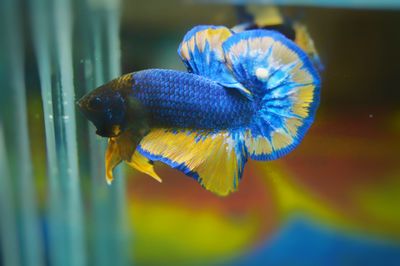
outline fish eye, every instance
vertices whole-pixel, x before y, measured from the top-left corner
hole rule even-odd
[[[89,108],[97,110],[103,107],[103,103],[101,99],[99,97],[96,97],[92,98],[89,102],[88,108],[89,106]]]

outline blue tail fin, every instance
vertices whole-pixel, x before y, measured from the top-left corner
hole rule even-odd
[[[233,35],[222,44],[227,65],[237,80],[246,88],[251,91],[258,110],[244,136],[248,154],[252,159],[261,160],[271,160],[276,159],[288,153],[300,143],[305,133],[313,121],[319,100],[320,77],[304,51],[291,41],[275,31],[261,30],[250,30]]]

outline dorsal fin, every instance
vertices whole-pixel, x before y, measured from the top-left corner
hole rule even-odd
[[[225,87],[238,89],[243,94],[248,97],[251,97],[250,92],[237,81],[225,64],[225,59],[221,44],[233,34],[228,28],[221,26],[201,25],[203,26],[197,26],[190,30],[184,37],[178,49],[178,53],[186,66],[188,71],[211,79]]]

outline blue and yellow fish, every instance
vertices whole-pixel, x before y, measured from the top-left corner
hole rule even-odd
[[[113,179],[112,170],[122,161],[160,181],[160,177],[154,172],[153,161],[160,161],[194,178],[206,189],[220,195],[225,195],[237,190],[247,159],[268,161],[282,157],[294,149],[301,141],[313,121],[319,101],[320,83],[319,75],[307,53],[294,42],[275,30],[258,29],[246,30],[232,30],[223,26],[196,26],[186,34],[179,47],[178,52],[188,71],[186,72],[162,69],[150,69],[124,75],[96,89],[81,99],[78,103],[83,113],[96,126],[98,135],[109,138],[106,154],[106,177],[109,184]]]

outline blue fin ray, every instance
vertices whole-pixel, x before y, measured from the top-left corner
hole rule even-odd
[[[251,158],[259,160],[270,160],[278,158],[288,153],[300,143],[305,133],[313,121],[319,101],[319,94],[320,80],[317,72],[305,52],[300,49],[297,45],[282,35],[274,31],[262,30],[250,30],[233,35],[222,44],[227,65],[237,80],[250,90],[259,109],[250,124],[246,137],[246,147]]]

